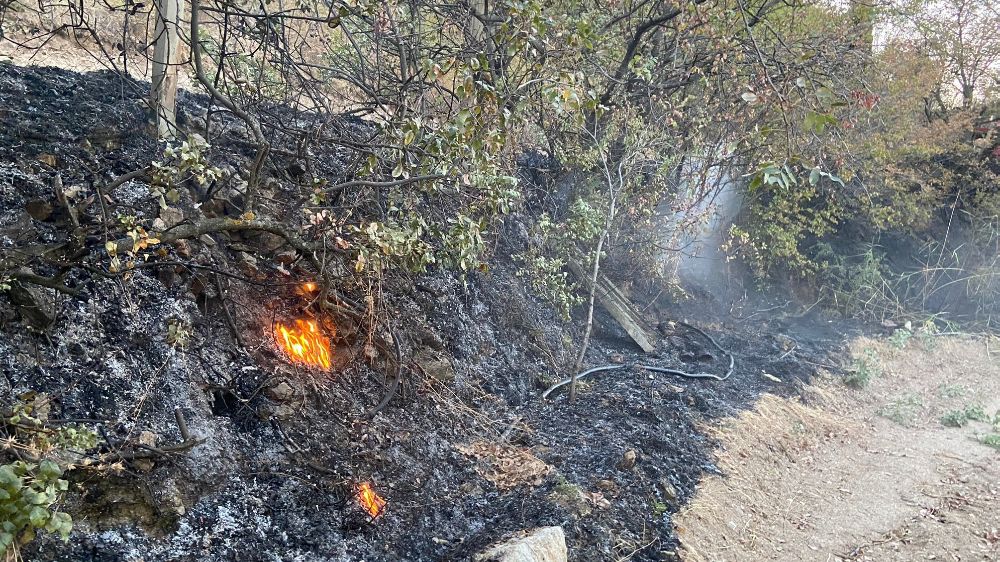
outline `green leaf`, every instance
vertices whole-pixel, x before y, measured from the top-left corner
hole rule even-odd
[[[817,167],[811,170],[809,177],[809,184],[814,187],[818,182],[821,176],[820,173],[820,169]]]
[[[58,533],[64,541],[68,539],[69,535],[72,530],[73,525],[73,521],[70,515],[64,512],[54,512],[47,526],[48,530]]]
[[[817,89],[816,94],[819,101],[825,104],[829,104],[833,103],[836,98],[834,92],[829,88],[824,86]]]
[[[37,528],[43,527],[49,519],[50,515],[49,511],[47,509],[36,506],[31,508],[29,515],[29,521],[31,525]]]
[[[806,130],[814,132],[818,134],[823,133],[826,127],[836,125],[838,121],[832,115],[819,113],[810,111],[804,118],[803,125]]]
[[[17,489],[23,487],[23,482],[14,472],[9,466],[0,466],[0,486],[9,489]]]
[[[45,478],[59,478],[63,473],[62,469],[54,462],[50,460],[43,460],[39,465],[38,473]]]

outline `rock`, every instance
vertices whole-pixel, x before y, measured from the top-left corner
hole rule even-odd
[[[418,328],[415,332],[414,339],[421,344],[431,348],[437,351],[444,351],[444,344],[438,334],[429,328]]]
[[[177,254],[181,257],[186,258],[190,258],[192,254],[191,247],[189,241],[185,239],[181,239],[174,243],[174,247]]]
[[[613,481],[608,479],[602,479],[597,482],[596,485],[598,489],[610,495],[615,496],[619,493],[619,488],[617,484]]]
[[[239,265],[242,272],[248,277],[255,278],[260,272],[257,258],[246,252],[240,252],[239,257],[240,258]]]
[[[676,488],[665,478],[661,478],[658,483],[658,487],[665,502],[671,505],[676,505],[678,502],[678,494]]]
[[[38,221],[44,221],[50,217],[53,211],[53,208],[51,204],[43,199],[33,199],[26,204],[25,209],[32,218]]]
[[[261,407],[258,411],[258,414],[261,419],[268,420],[273,419],[287,421],[296,417],[297,411],[295,407],[286,403],[280,403],[276,405],[270,405]]]
[[[142,431],[137,440],[139,444],[148,447],[156,447],[158,439],[158,437],[155,433],[148,431]],[[150,459],[136,459],[134,462],[135,467],[141,472],[148,473],[154,468],[154,461]]]
[[[168,229],[180,224],[184,219],[184,215],[181,209],[174,207],[168,207],[160,209],[159,217]]]
[[[158,435],[148,430],[144,430],[139,434],[138,439],[138,443],[145,446],[150,447],[156,447],[158,440]]]
[[[264,253],[269,253],[273,252],[286,244],[285,239],[278,235],[270,232],[262,232],[257,234],[255,241],[257,243],[257,247]]]
[[[496,545],[474,556],[473,560],[477,562],[565,562],[569,559],[563,529],[559,526],[552,526],[535,529]]]
[[[442,383],[449,383],[455,380],[455,370],[449,358],[429,348],[422,348],[415,353],[413,360],[421,370],[428,376]]]
[[[286,381],[282,381],[276,385],[265,390],[266,396],[271,399],[280,402],[288,401],[294,398],[296,394],[295,388]]]
[[[12,282],[8,292],[10,299],[26,322],[33,327],[44,330],[54,322],[56,314],[55,300],[52,295],[53,291],[30,283],[18,282]]]
[[[629,470],[635,466],[637,459],[637,452],[633,449],[628,449],[623,455],[621,460],[618,465],[619,468],[623,470]]]
[[[294,262],[298,257],[298,252],[293,250],[281,252],[274,256],[275,261],[284,265],[288,265]]]

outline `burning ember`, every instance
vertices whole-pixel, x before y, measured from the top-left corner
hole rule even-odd
[[[274,325],[274,335],[278,344],[292,361],[309,366],[329,369],[331,365],[331,353],[329,340],[322,334],[316,320],[308,320],[298,319],[291,325],[279,322]]]
[[[360,503],[373,519],[379,516],[383,511],[386,505],[386,500],[376,494],[369,483],[366,482],[359,484],[357,496]]]

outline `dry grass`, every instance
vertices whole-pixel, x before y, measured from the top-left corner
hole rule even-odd
[[[696,498],[674,519],[686,561],[754,560],[913,560],[933,556],[939,559],[997,559],[997,542],[988,540],[992,529],[1000,528],[1000,515],[994,507],[1000,499],[1000,454],[975,440],[987,428],[982,423],[959,429],[943,427],[940,414],[964,404],[979,403],[992,414],[1000,405],[1000,366],[986,340],[935,338],[933,342],[910,342],[902,350],[882,341],[860,340],[853,343],[856,355],[868,352],[879,361],[880,373],[862,390],[852,390],[829,377],[806,389],[801,399],[762,398],[756,409],[707,430],[722,444],[717,461],[723,475],[704,478]],[[910,396],[917,405],[912,422],[905,427],[883,415],[886,405]]]

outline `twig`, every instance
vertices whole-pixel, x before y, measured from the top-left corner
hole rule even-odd
[[[179,406],[174,408],[175,419],[180,433],[183,441],[189,441],[191,438],[183,413]]]
[[[227,324],[236,342],[240,349],[246,349],[243,339],[235,322],[232,314],[229,308],[224,287],[223,287],[219,273],[216,271],[214,274],[215,283],[217,288]]]

